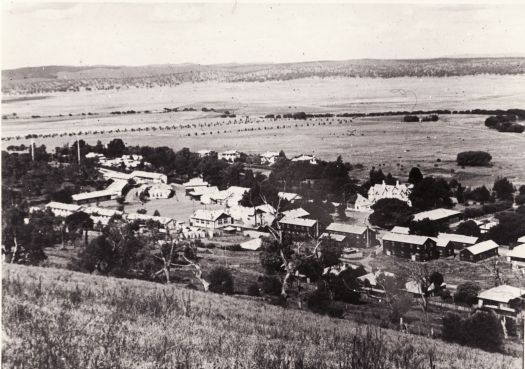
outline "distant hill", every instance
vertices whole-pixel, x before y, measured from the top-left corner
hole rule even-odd
[[[405,77],[438,77],[489,74],[508,75],[525,74],[525,57],[505,57],[503,58],[450,58],[393,60],[365,59],[341,61],[319,61],[295,63],[261,64],[221,64],[211,65],[189,64],[169,64],[138,66],[46,66],[21,68],[2,71],[2,92],[7,93],[40,93],[61,91],[102,90],[132,87],[141,87],[150,88],[160,86],[171,86],[186,82],[218,81],[225,82],[260,82],[276,80],[286,80],[313,77],[363,77],[382,78]]]
[[[199,368],[304,368],[335,369],[368,368],[443,369],[447,368],[508,369],[521,367],[521,359],[445,343],[441,340],[412,335],[392,330],[373,328],[346,320],[332,319],[301,310],[287,309],[271,305],[255,298],[226,296],[190,290],[178,285],[166,285],[78,273],[67,270],[4,264],[2,287],[2,316],[3,336],[2,361],[6,368],[25,366],[35,368]]]

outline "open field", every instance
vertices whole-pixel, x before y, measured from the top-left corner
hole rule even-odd
[[[441,115],[440,121],[432,123],[401,123],[401,116],[356,118],[352,120],[335,118],[316,118],[305,121],[259,119],[244,123],[233,124],[233,119],[202,118],[191,121],[197,127],[141,132],[122,132],[100,135],[82,135],[81,138],[93,144],[100,139],[103,143],[120,136],[128,145],[168,146],[176,150],[187,147],[194,151],[201,149],[225,150],[234,148],[247,153],[261,153],[268,150],[276,151],[283,150],[289,156],[301,153],[312,153],[325,160],[333,160],[339,155],[353,164],[364,164],[363,170],[354,170],[352,175],[363,178],[373,166],[382,168],[384,172],[392,172],[395,176],[406,177],[413,166],[419,165],[424,174],[432,174],[450,178],[456,178],[465,185],[491,185],[497,176],[507,176],[515,184],[525,184],[525,134],[501,133],[488,129],[484,125],[485,116],[469,115]],[[457,153],[468,150],[486,150],[493,156],[491,167],[460,168],[455,163]],[[77,137],[64,137],[38,139],[36,144],[44,144],[49,148],[73,142]],[[21,142],[28,144],[29,140],[3,142],[3,147]],[[118,119],[123,123],[127,121],[128,115],[110,119]],[[150,114],[162,117],[169,114]]]
[[[411,110],[491,108],[498,109],[516,108],[525,106],[525,75],[480,75],[459,77],[389,78],[307,78],[284,81],[221,83],[217,82],[184,83],[174,87],[140,88],[132,88],[120,90],[43,94],[46,98],[38,100],[23,100],[17,95],[13,96],[14,100],[9,101],[9,96],[3,97],[2,114],[16,113],[20,117],[29,117],[33,115],[47,116],[88,113],[107,113],[117,110],[162,110],[165,106],[169,108],[191,106],[233,110],[241,114],[265,114],[269,112],[292,112],[297,111],[320,112],[361,112]]]
[[[122,280],[49,268],[4,265],[3,282],[3,323],[4,339],[3,362],[8,367],[30,368],[46,362],[52,368],[84,367],[141,368],[320,368],[363,368],[367,363],[369,368],[468,368],[477,369],[520,368],[521,359],[463,347],[391,330],[376,330],[349,321],[332,319],[302,311],[284,309],[264,304],[250,298],[229,297],[186,290],[174,285],[167,286],[140,281]]]

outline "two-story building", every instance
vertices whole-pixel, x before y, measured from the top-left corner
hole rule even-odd
[[[236,150],[230,150],[226,151],[218,153],[218,159],[221,160],[225,160],[230,162],[234,162],[236,159],[240,158],[240,152]]]
[[[340,223],[332,222],[324,231],[330,235],[342,235],[346,237],[346,247],[354,247],[363,248],[375,246],[378,244],[376,232],[373,230],[365,226],[352,225]]]
[[[273,152],[267,151],[261,155],[261,164],[270,166],[274,164],[279,156],[279,153],[277,152]]]
[[[439,254],[436,248],[436,241],[429,237],[414,235],[409,235],[394,233],[387,233],[383,238],[383,253],[387,255],[391,255],[415,261],[426,261],[438,258]]]
[[[488,241],[481,242],[460,251],[459,256],[462,261],[476,262],[490,258],[498,255],[498,251],[499,247],[498,244],[491,240],[486,240]]]
[[[316,238],[319,233],[318,224],[317,220],[305,218],[297,218],[283,217],[279,222],[282,232],[285,237],[296,238]]]
[[[450,241],[455,251],[459,251],[467,247],[475,245],[478,241],[478,237],[462,235],[461,234],[443,233],[439,233],[437,238]]]
[[[208,229],[210,230],[223,228],[229,226],[233,225],[233,220],[232,216],[221,210],[211,210],[199,209],[194,212],[190,218],[190,225],[196,227]]]

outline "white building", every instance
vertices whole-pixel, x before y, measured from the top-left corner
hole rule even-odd
[[[173,188],[169,185],[162,183],[158,184],[156,184],[151,186],[148,190],[149,196],[152,199],[165,199],[169,198],[172,194],[173,192]]]
[[[236,160],[234,159],[240,158],[240,152],[239,152],[236,150],[229,150],[219,153],[218,154],[218,158],[219,160],[223,159],[230,162],[234,162]]]
[[[373,202],[358,193],[357,196],[356,200],[354,204],[354,210],[361,212],[368,212],[372,211],[371,207],[373,204]]]
[[[151,220],[159,223],[161,227],[167,230],[175,229],[182,224],[176,221],[172,218],[159,216],[155,216],[146,214],[130,213],[125,216],[128,221],[137,221],[143,224],[149,220]]]
[[[81,210],[81,206],[76,205],[57,202],[51,202],[47,204],[46,203],[45,208],[51,210],[55,216],[66,217],[72,214]]]
[[[99,207],[86,207],[81,210],[88,214],[93,221],[93,224],[96,225],[99,223],[104,226],[108,225],[110,219],[114,216],[120,215],[121,217],[123,214],[123,212],[116,210]]]
[[[190,225],[201,228],[212,229],[219,229],[233,224],[233,219],[230,215],[225,212],[221,210],[211,210],[199,209],[194,212],[190,218]]]
[[[315,156],[313,155],[307,155],[301,154],[291,159],[292,162],[308,162],[313,165],[317,164],[317,160]]]
[[[508,285],[501,285],[484,291],[478,295],[478,307],[483,307],[495,310],[496,312],[505,314],[506,313],[514,314],[518,312],[516,308],[512,306],[512,302],[521,300],[525,295],[525,290],[520,288],[515,287]]]
[[[202,149],[204,150],[198,150],[197,152],[199,156],[199,157],[204,158],[202,157],[206,157],[210,155],[212,151],[210,150]]]
[[[409,196],[411,192],[412,185],[400,184],[397,180],[396,185],[387,185],[384,180],[381,184],[377,184],[371,187],[368,192],[368,200],[372,203],[370,206],[374,204],[381,199],[390,198],[397,199],[406,202],[410,206],[412,206]]]
[[[261,155],[261,164],[266,165],[271,165],[275,164],[276,161],[279,156],[279,153],[277,152],[273,152],[267,151]]]
[[[392,228],[391,233],[403,234],[407,235],[410,234],[409,228],[407,227],[396,226]]]
[[[209,183],[205,181],[201,178],[199,177],[195,177],[184,183],[182,185],[185,189],[186,193],[188,193],[192,191],[197,188],[204,187],[208,187]]]
[[[278,192],[278,194],[279,198],[284,199],[288,201],[294,203],[292,202],[298,201],[302,199],[302,198],[303,197],[296,193],[286,192]]]
[[[427,211],[422,212],[415,214],[413,220],[416,221],[421,221],[425,219],[428,219],[432,221],[443,222],[452,222],[459,221],[461,216],[461,212],[454,210],[442,208],[438,208],[440,209],[435,209]]]
[[[131,178],[133,178],[136,183],[167,183],[167,176],[163,174],[159,173],[142,171],[133,171],[131,174]]]
[[[507,260],[512,263],[513,266],[523,268],[521,267],[525,267],[525,244],[521,244],[513,248],[510,252],[507,257]]]

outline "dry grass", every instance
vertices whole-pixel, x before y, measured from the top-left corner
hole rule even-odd
[[[521,360],[498,354],[493,354],[388,330],[378,330],[346,321],[331,319],[300,311],[291,311],[249,300],[185,290],[175,286],[165,286],[139,281],[120,280],[71,272],[58,269],[4,265],[3,280],[3,319],[4,345],[2,358],[6,368],[281,368],[474,368],[518,368]]]

